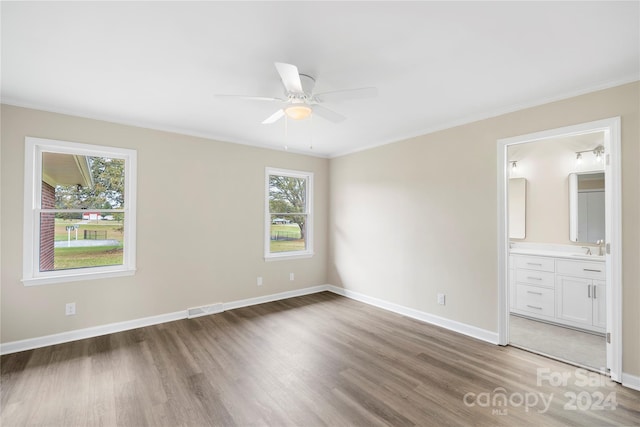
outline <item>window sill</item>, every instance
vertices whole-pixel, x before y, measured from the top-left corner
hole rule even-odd
[[[121,269],[117,270],[96,272],[87,272],[72,274],[61,274],[53,276],[46,276],[31,278],[26,278],[22,279],[24,286],[31,286],[51,284],[72,282],[77,281],[91,280],[135,275],[136,269]]]
[[[314,253],[312,252],[306,252],[294,253],[288,252],[290,253],[271,254],[263,256],[266,262],[279,261],[299,259],[307,259],[313,257]]]

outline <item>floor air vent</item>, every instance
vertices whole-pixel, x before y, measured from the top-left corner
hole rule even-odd
[[[214,304],[205,306],[191,308],[187,309],[187,318],[191,319],[192,318],[223,312],[224,308],[223,303]]]

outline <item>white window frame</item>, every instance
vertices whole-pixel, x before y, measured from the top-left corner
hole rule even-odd
[[[137,154],[136,150],[30,137],[25,137],[25,160],[23,242],[23,276],[22,281],[25,286],[38,285],[133,275],[136,270],[136,220]],[[113,209],[107,211],[124,213],[123,265],[103,266],[51,271],[40,271],[39,259],[40,255],[40,222],[42,187],[42,152],[50,152],[97,157],[109,157],[125,160],[125,200],[123,209]]]
[[[313,246],[313,172],[300,171],[267,167],[265,171],[265,220],[264,227],[265,231],[264,240],[264,260],[269,261],[302,258],[309,258],[314,255]],[[306,216],[307,214],[305,239],[306,247],[305,251],[293,251],[272,253],[270,250],[270,242],[271,214],[269,204],[269,175],[274,175],[305,179],[307,181],[305,199],[306,203],[305,212]]]

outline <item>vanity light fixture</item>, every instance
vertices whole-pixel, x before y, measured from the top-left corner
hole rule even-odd
[[[604,148],[602,145],[598,145],[593,151],[594,154],[596,158],[596,162],[601,163],[604,152]]]
[[[602,145],[598,145],[598,146],[591,150],[585,150],[576,152],[576,164],[580,165],[582,162],[582,154],[585,153],[591,152],[594,154],[596,162],[600,163],[602,160],[604,153],[604,148]]]
[[[516,172],[518,168],[517,163],[517,161],[512,161],[511,164],[511,168],[512,172]]]

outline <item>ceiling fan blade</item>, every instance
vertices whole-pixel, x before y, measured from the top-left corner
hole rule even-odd
[[[359,99],[376,97],[378,93],[377,87],[364,87],[366,88],[361,88],[342,90],[321,93],[314,95],[315,99],[321,102],[328,101],[335,101],[351,99]]]
[[[344,121],[346,117],[325,107],[316,104],[312,106],[313,113],[323,118],[332,122],[337,123]]]
[[[285,115],[284,110],[280,109],[273,114],[262,122],[262,124],[271,124],[277,121],[282,117]]]
[[[280,63],[276,62],[275,66],[281,78],[283,84],[287,92],[299,93],[303,93],[302,85],[298,69],[295,65],[288,64],[284,63]]]
[[[216,97],[220,97],[235,98],[248,100],[267,101],[276,101],[285,102],[286,100],[284,99],[271,97],[251,96],[238,95],[226,94],[217,94],[213,95]]]

